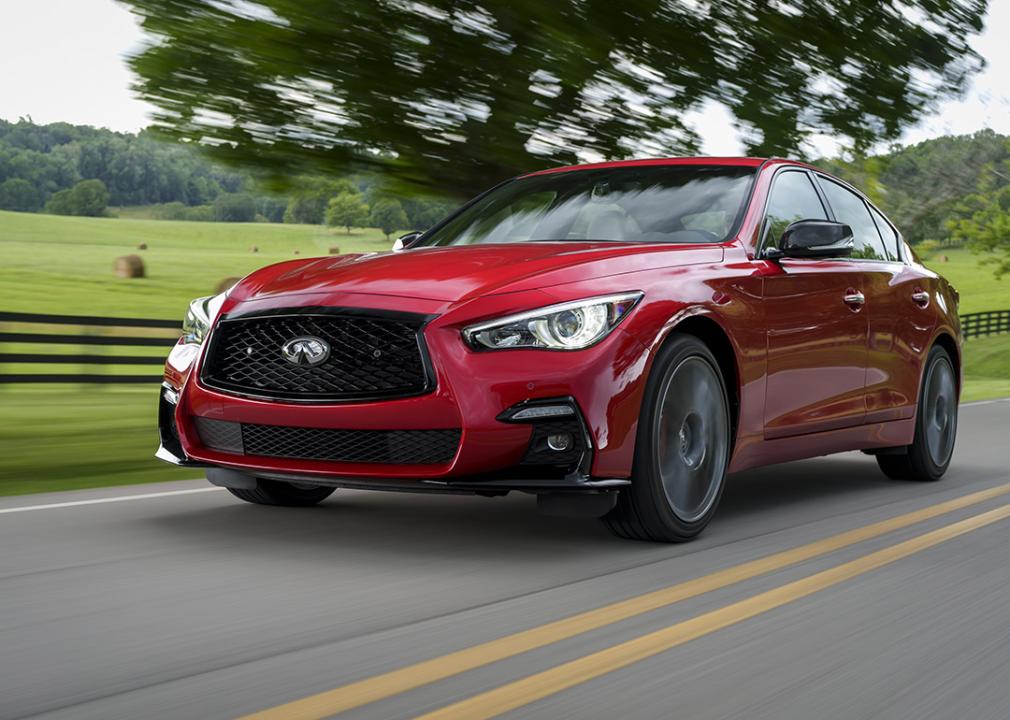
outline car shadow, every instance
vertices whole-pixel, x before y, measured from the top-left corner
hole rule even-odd
[[[504,563],[562,559],[570,555],[585,556],[588,551],[608,556],[643,558],[673,556],[923,494],[921,484],[890,481],[879,472],[873,459],[856,453],[766,467],[730,476],[716,519],[699,539],[685,546],[616,541],[601,523],[591,519],[545,517],[537,513],[534,497],[516,492],[505,498],[339,490],[320,506],[304,509],[255,506],[234,499],[234,503],[163,515],[146,521],[173,535],[180,533],[213,545],[241,545],[254,552],[287,554],[292,550],[328,553],[356,552],[375,558],[391,555],[491,560]]]

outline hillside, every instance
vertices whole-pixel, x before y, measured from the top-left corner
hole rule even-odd
[[[950,237],[947,222],[962,216],[961,202],[979,189],[1005,185],[1010,179],[1003,166],[1010,158],[1009,139],[988,129],[969,135],[940,137],[905,147],[897,147],[878,155],[846,161],[820,160],[815,163],[851,182],[869,195],[899,228],[908,241],[915,245],[926,240],[942,241]]]

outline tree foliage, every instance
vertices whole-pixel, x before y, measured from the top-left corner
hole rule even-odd
[[[851,182],[869,195],[898,227],[906,239],[915,245],[928,240],[943,241],[950,237],[950,221],[965,217],[964,199],[976,193],[978,187],[999,178],[992,171],[999,170],[1010,157],[1007,138],[989,129],[969,135],[940,137],[910,146],[897,148],[872,157],[859,157],[845,161],[822,160],[816,163]]]
[[[993,271],[998,277],[1010,272],[1010,159],[997,164],[990,164],[983,168],[986,172],[980,180],[976,192],[969,195],[956,204],[954,216],[948,220],[947,224],[953,238],[966,240],[973,249],[980,252],[993,254]]]
[[[257,216],[255,199],[247,193],[225,193],[218,196],[215,200],[213,206],[214,219],[220,222],[253,222]]]
[[[297,186],[292,193],[286,210],[284,214],[284,222],[289,223],[322,224],[326,221],[326,215],[327,205],[331,197],[344,192],[357,192],[356,188],[347,180],[331,180],[313,177],[300,179]]]
[[[332,227],[345,227],[348,235],[353,227],[364,227],[369,219],[369,209],[361,193],[344,191],[332,197],[329,201],[326,213],[326,224]]]
[[[372,205],[369,218],[371,226],[379,228],[388,239],[393,232],[405,229],[408,224],[408,219],[399,200],[387,198],[380,198]]]
[[[0,209],[27,212],[36,212],[42,205],[42,195],[32,184],[22,178],[9,178],[0,184]]]
[[[250,175],[225,170],[211,163],[195,148],[159,141],[150,133],[131,134],[63,123],[39,125],[23,120],[13,124],[0,119],[0,183],[15,177],[28,182],[45,198],[57,191],[70,188],[80,180],[95,179],[102,181],[109,193],[109,203],[118,206],[176,202],[192,205],[210,203],[222,192],[237,192],[253,183]]]
[[[45,206],[46,211],[53,214],[98,217],[104,215],[108,202],[109,194],[103,182],[96,179],[79,181],[72,188],[56,192],[50,197]]]
[[[723,104],[737,120],[752,154],[802,154],[804,140],[819,131],[844,137],[858,150],[894,137],[942,98],[958,93],[981,61],[968,45],[969,36],[982,28],[986,0],[823,1],[707,0],[500,0],[479,4],[469,0],[124,0],[138,15],[152,42],[131,59],[141,96],[156,106],[155,125],[177,139],[207,144],[219,158],[269,171],[279,179],[302,173],[344,174],[359,168],[375,169],[401,185],[463,197],[526,169],[584,159],[686,153],[700,145],[689,114],[711,103]]]

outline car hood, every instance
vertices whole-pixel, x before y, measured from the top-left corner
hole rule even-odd
[[[232,293],[239,300],[264,299],[282,294],[339,292],[385,295],[443,301],[464,301],[475,296],[540,288],[562,283],[654,268],[721,261],[724,249],[718,245],[656,245],[603,242],[559,242],[423,248],[398,252],[377,253],[299,260],[268,267],[249,276]]]

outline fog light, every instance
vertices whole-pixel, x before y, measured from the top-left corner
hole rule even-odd
[[[571,448],[573,444],[573,439],[571,435],[567,433],[560,434],[552,434],[547,437],[547,445],[549,449],[558,452],[563,452]]]

